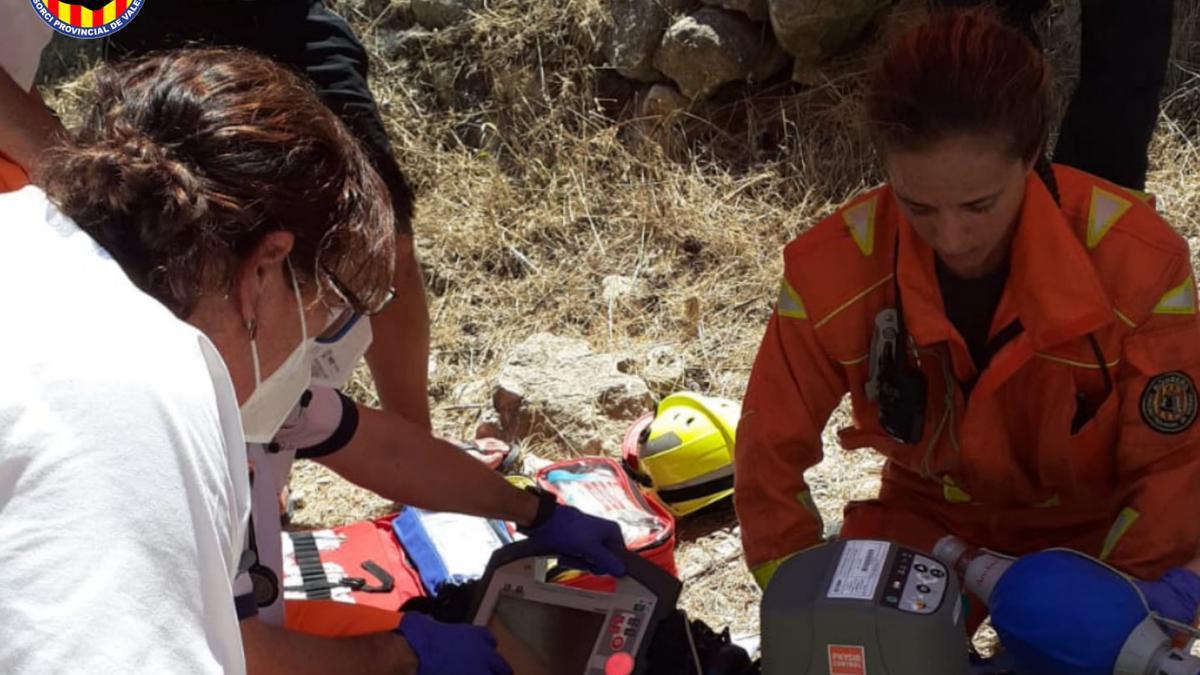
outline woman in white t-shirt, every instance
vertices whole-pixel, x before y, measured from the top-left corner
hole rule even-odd
[[[309,382],[312,341],[340,311],[376,312],[390,297],[394,229],[387,193],[354,139],[294,74],[249,53],[205,49],[160,55],[99,75],[97,102],[70,146],[53,151],[33,186],[0,197],[0,353],[6,354],[0,392],[0,672],[243,672],[245,668],[231,586],[241,561],[249,504],[244,441],[272,437]],[[402,637],[389,635],[370,646],[399,673],[415,660]]]

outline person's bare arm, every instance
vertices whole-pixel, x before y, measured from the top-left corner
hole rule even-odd
[[[64,133],[61,124],[53,117],[36,91],[24,91],[4,70],[0,68],[0,152],[27,171],[31,170],[40,155],[54,140],[56,135]]]
[[[248,675],[297,675],[337,673],[396,675],[414,675],[417,671],[417,659],[402,636],[390,633],[358,637],[331,639],[310,636],[267,625],[255,617],[240,622]]]
[[[358,427],[351,441],[339,451],[316,460],[358,485],[397,502],[435,511],[452,512],[506,520],[529,526],[536,516],[539,501],[534,495],[513,486],[501,476],[453,445],[430,435],[428,430],[399,415],[358,406]]]
[[[396,235],[396,269],[394,282],[396,297],[385,310],[371,320],[373,339],[372,345],[366,356],[383,409],[401,416],[427,430],[431,428],[427,389],[430,334],[430,324],[424,284],[419,264],[415,257],[412,235]]]

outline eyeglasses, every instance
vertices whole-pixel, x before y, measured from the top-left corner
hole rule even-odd
[[[341,338],[356,322],[362,316],[370,317],[379,314],[394,300],[397,294],[393,286],[388,287],[385,297],[373,309],[365,310],[366,304],[327,267],[322,268],[337,292],[347,302],[347,306],[339,310],[317,339],[326,342],[334,342]]]

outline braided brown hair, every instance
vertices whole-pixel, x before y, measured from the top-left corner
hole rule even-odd
[[[393,216],[387,192],[356,140],[298,76],[260,56],[240,50],[202,49],[156,54],[99,73],[97,99],[73,141],[51,152],[34,177],[58,206],[112,255],[136,284],[182,317],[190,315],[202,293],[229,292],[238,261],[252,253],[267,233],[290,231],[296,240],[289,259],[301,283],[316,281],[321,290],[335,292],[331,274],[365,304],[356,310],[369,311],[389,292],[394,262]]]

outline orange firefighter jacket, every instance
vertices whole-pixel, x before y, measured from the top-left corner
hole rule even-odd
[[[927,550],[946,533],[1013,555],[1065,545],[1105,559],[1123,571],[1149,579],[1194,557],[1200,535],[1200,441],[1195,383],[1200,379],[1200,325],[1187,244],[1147,205],[1124,189],[1068,167],[1055,166],[1062,199],[1058,206],[1042,181],[1031,173],[1012,245],[1010,274],[991,326],[992,337],[1018,319],[1022,329],[997,352],[982,373],[976,373],[967,346],[946,317],[934,269],[934,254],[904,219],[888,186],[866,193],[791,242],[785,249],[783,289],[753,367],[737,434],[735,501],[748,563],[762,585],[782,560],[821,541],[824,529],[802,474],[822,459],[821,432],[845,394],[851,395],[852,425],[838,434],[845,449],[874,448],[887,457],[879,497],[847,506],[841,535],[888,539]],[[923,437],[915,444],[897,443],[880,426],[877,403],[866,396],[871,338],[876,314],[893,306],[898,281],[904,316],[927,386]],[[1083,426],[1072,425],[1081,406]],[[963,382],[975,383],[966,397]]]
[[[24,169],[0,153],[0,193],[8,192],[17,190],[28,184],[29,179]]]

